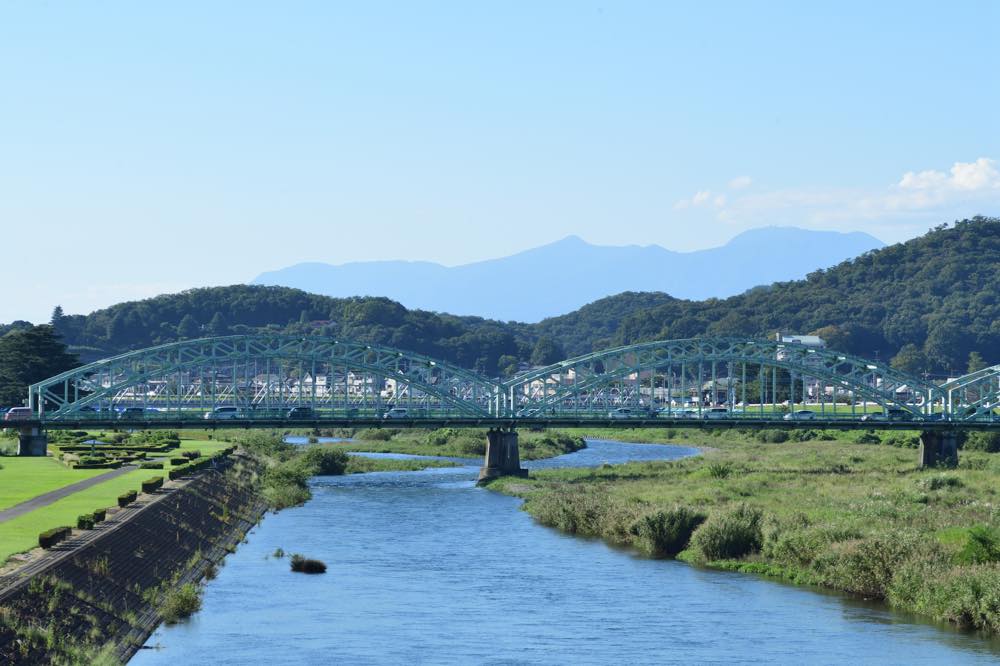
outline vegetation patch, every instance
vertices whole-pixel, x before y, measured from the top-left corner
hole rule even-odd
[[[309,574],[318,574],[325,573],[327,569],[326,564],[319,560],[307,558],[298,553],[291,555],[290,562],[290,567],[293,572],[297,572]]]

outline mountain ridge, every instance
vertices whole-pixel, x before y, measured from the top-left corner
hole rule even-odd
[[[684,299],[726,298],[756,285],[798,278],[885,245],[865,232],[812,231],[793,227],[764,227],[743,232],[719,247],[680,253],[657,245],[604,246],[591,244],[575,235],[507,256],[448,267],[434,262],[391,260],[334,264],[307,262],[260,274],[250,284],[290,287],[333,297],[364,295],[386,296],[410,308],[472,316],[488,315],[502,321],[536,322],[565,313],[605,297],[628,291],[660,291]],[[558,284],[557,299],[538,287]]]

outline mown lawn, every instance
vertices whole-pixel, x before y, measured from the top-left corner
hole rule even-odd
[[[166,476],[172,465],[164,459],[164,470],[138,469],[69,496],[54,503],[0,524],[0,565],[13,554],[29,550],[37,545],[38,534],[45,530],[63,525],[76,526],[77,516],[105,507],[117,506],[117,496],[130,490],[140,490],[141,482],[156,476]],[[13,487],[21,487],[20,501],[63,486],[110,471],[105,469],[89,470],[73,470],[50,458],[6,458],[0,458],[4,469],[0,470],[0,497],[8,497],[7,481]],[[198,450],[205,457],[231,445],[227,442],[215,441],[182,440],[180,446],[170,451],[164,458],[180,456],[183,451]],[[40,470],[44,470],[42,476],[53,480],[44,486],[30,478]]]
[[[108,472],[109,470],[96,469],[88,470],[73,470],[49,457],[0,457],[0,510],[6,509],[41,494]]]

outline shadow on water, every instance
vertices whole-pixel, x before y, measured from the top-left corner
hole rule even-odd
[[[187,623],[158,629],[147,644],[161,649],[140,651],[132,663],[303,664],[489,663],[493,664],[812,663],[997,663],[1000,647],[995,641],[923,623],[875,604],[741,574],[703,570],[675,561],[646,559],[596,541],[579,539],[539,526],[519,508],[520,500],[475,487],[479,459],[454,459],[463,466],[410,472],[389,472],[314,479],[314,498],[304,506],[268,516],[205,589],[203,609]],[[590,440],[588,449],[552,459],[526,463],[532,469],[677,458],[698,453],[692,448]],[[329,573],[310,577],[290,572],[287,560],[272,557],[276,547],[324,560]]]

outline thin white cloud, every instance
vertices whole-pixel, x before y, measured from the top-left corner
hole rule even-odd
[[[739,190],[749,187],[753,182],[751,176],[741,175],[743,176],[738,176],[729,181],[728,185],[730,189]]]
[[[918,230],[929,221],[934,223],[975,214],[996,214],[1000,207],[1000,171],[996,160],[984,156],[970,162],[956,162],[947,170],[907,171],[895,183],[879,188],[846,188],[812,187],[753,192],[732,192],[730,196],[720,195],[713,197],[708,189],[685,201],[688,207],[710,204],[719,220],[746,227],[762,224],[791,224],[816,227],[852,229],[882,229],[890,238],[906,231]],[[730,189],[735,189],[737,178],[729,182]]]
[[[718,195],[714,196],[711,190],[706,189],[696,192],[692,197],[685,199],[681,199],[674,204],[675,209],[680,210],[711,205],[717,207],[724,205],[726,199],[725,195]]]

